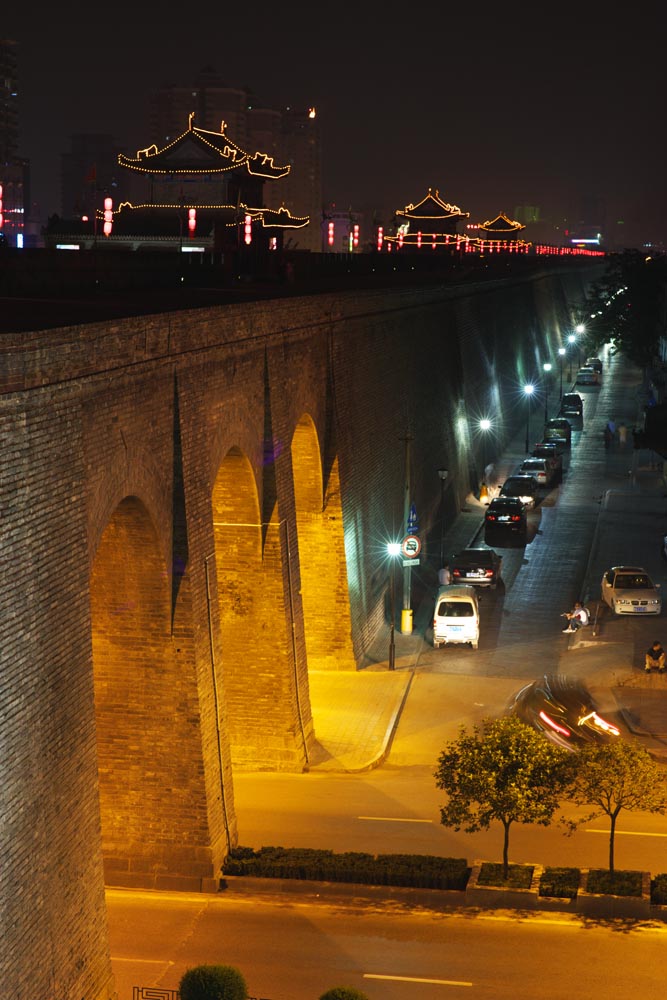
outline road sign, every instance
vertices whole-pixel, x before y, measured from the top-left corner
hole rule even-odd
[[[414,558],[403,558],[402,563],[403,567],[412,567],[420,565],[420,557]]]
[[[401,551],[404,556],[410,559],[416,558],[419,554],[421,550],[421,542],[418,536],[413,534],[407,534],[404,538],[401,544]]]

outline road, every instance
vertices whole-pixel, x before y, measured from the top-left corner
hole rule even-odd
[[[630,1000],[660,995],[664,986],[664,953],[667,942],[667,925],[638,925],[581,919],[569,914],[534,914],[521,917],[505,912],[430,910],[422,906],[398,902],[392,906],[343,896],[328,901],[299,897],[264,896],[249,898],[139,893],[109,890],[107,897],[111,928],[111,946],[120,1000],[130,1000],[133,986],[176,989],[185,969],[197,964],[220,963],[235,966],[245,977],[251,996],[283,1000],[317,1000],[327,989],[342,985],[354,987],[373,1000],[471,1000],[480,996],[501,1000],[562,1000],[566,996],[595,1000],[612,984],[614,995]]]

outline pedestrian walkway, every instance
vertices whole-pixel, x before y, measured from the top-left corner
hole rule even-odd
[[[389,671],[389,628],[382,629],[368,651],[366,667],[356,673],[310,672],[310,694],[317,742],[309,764],[311,770],[354,772],[376,767],[389,755],[394,739],[398,752],[397,763],[431,763],[447,739],[457,735],[462,715],[481,719],[488,711],[480,699],[480,677],[430,673],[433,651],[428,636],[438,584],[436,567],[424,565],[415,583],[412,633],[406,635],[395,629],[395,671]],[[624,632],[596,602],[603,565],[610,552],[623,552],[619,532],[635,558],[623,555],[617,562],[641,563],[630,526],[661,517],[664,534],[667,527],[667,509],[661,463],[652,452],[634,450],[630,434],[623,445],[617,438],[610,449],[604,452],[602,430],[607,416],[598,415],[596,423],[586,427],[586,451],[596,459],[596,473],[583,488],[592,495],[584,498],[598,510],[587,545],[590,549],[582,593],[587,604],[595,603],[594,625],[562,639],[568,649],[568,675],[584,677],[594,696],[603,699],[605,710],[616,708],[630,731],[657,757],[667,759],[667,678],[645,674],[633,662],[637,655]],[[444,535],[444,551],[451,554],[478,543],[483,529],[485,505],[472,493]],[[496,461],[496,480],[501,483],[525,457],[525,441],[520,434]],[[638,426],[638,397],[634,391],[613,408],[617,421],[629,427]],[[419,696],[420,718],[411,722],[414,731],[403,738],[397,731],[406,704]],[[512,647],[512,662],[540,662],[540,648],[518,640]],[[484,686],[491,683],[496,701],[516,690],[516,677],[484,677]]]

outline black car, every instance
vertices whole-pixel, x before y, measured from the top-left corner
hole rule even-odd
[[[526,508],[534,506],[541,495],[539,482],[533,475],[523,474],[515,474],[507,478],[500,489],[499,497],[519,498]]]
[[[464,549],[453,557],[450,568],[452,584],[467,584],[495,589],[500,580],[502,564],[502,558],[491,548],[480,548]]]
[[[581,418],[583,415],[583,398],[577,393],[565,393],[562,397],[559,414],[560,417],[576,417]]]
[[[566,447],[570,447],[571,443],[571,434],[572,430],[570,422],[565,417],[557,417],[549,420],[545,423],[543,435],[543,440],[546,441],[560,439],[565,441]]]
[[[492,499],[485,512],[485,529],[488,534],[494,533],[503,534],[508,533],[514,535],[525,535],[527,531],[527,517],[525,505],[517,498],[503,497],[497,497]]]
[[[545,675],[520,689],[508,706],[508,713],[520,718],[557,745],[574,752],[587,742],[609,742],[619,737],[621,731],[614,723],[606,720],[599,715],[596,704],[586,686],[581,681],[561,675]]]

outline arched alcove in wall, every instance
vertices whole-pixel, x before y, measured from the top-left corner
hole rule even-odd
[[[212,491],[212,511],[221,637],[220,662],[216,668],[223,684],[233,767],[245,770],[301,770],[307,761],[306,745],[313,728],[307,697],[301,697],[297,651],[294,638],[294,597],[289,563],[290,549],[287,523],[281,523],[275,505],[266,524],[262,524],[257,487],[249,459],[236,446],[226,454],[218,470]]]
[[[90,586],[95,705],[102,841],[107,881],[132,882],[133,874],[141,885],[152,876],[156,881],[172,878],[173,884],[196,887],[215,874],[203,773],[199,707],[193,650],[188,574],[185,570],[173,615],[171,579],[153,523],[144,504],[135,496],[128,496],[118,505],[103,533],[93,563]]]
[[[321,453],[315,426],[310,416],[304,413],[296,426],[292,441],[292,461],[306,649],[309,669],[354,670],[356,666],[353,651],[340,489],[337,458],[333,464],[324,490]]]

